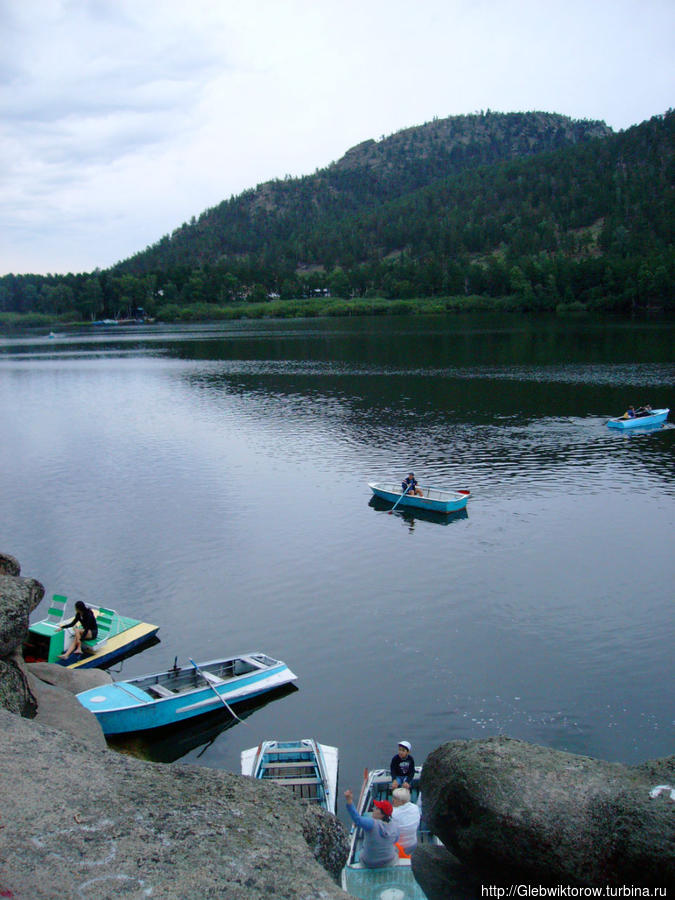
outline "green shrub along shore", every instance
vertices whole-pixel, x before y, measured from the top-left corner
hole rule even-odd
[[[615,309],[605,307],[599,303],[585,303],[578,301],[557,304],[553,309],[547,306],[535,307],[519,296],[514,295],[498,298],[476,295],[426,298],[392,299],[383,297],[346,299],[342,298],[316,298],[245,303],[223,306],[204,302],[185,305],[167,304],[159,307],[151,321],[162,323],[202,323],[242,319],[275,319],[329,317],[413,315],[438,315],[469,312],[547,313],[554,312],[559,315],[570,315],[592,313],[616,313]],[[93,322],[80,319],[75,312],[66,312],[58,315],[34,312],[0,312],[0,331],[7,333],[27,329],[87,326]],[[655,308],[650,312],[663,313],[663,309]]]

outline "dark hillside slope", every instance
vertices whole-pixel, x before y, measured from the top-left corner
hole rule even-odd
[[[141,306],[147,314],[170,322],[247,315],[350,315],[356,312],[444,311],[468,308],[675,313],[675,112],[669,111],[615,135],[602,126],[539,113],[464,117],[436,122],[353,148],[340,161],[304,179],[269,182],[215,207],[145,251],[107,271],[65,276],[6,275],[0,279],[0,314],[56,314],[67,320],[133,317]],[[406,301],[432,297],[420,304]]]
[[[342,222],[323,223],[303,249],[308,259],[330,256],[329,247],[339,258],[340,248],[348,246],[364,259],[404,252],[414,260],[430,253],[442,259],[508,252],[512,257],[558,251],[572,257],[613,253],[624,256],[657,251],[673,243],[675,114],[670,113],[603,140],[466,171],[461,176],[446,178]]]
[[[489,113],[435,120],[422,126],[404,129],[389,137],[365,142],[349,150],[342,159],[308,177],[264,183],[203,213],[196,221],[182,226],[152,246],[116,266],[116,271],[140,274],[182,266],[221,265],[238,258],[264,256],[268,262],[294,266],[311,260],[302,259],[309,232],[318,227],[323,234],[350,217],[367,214],[381,205],[439,181],[487,165],[570,146],[612,133],[602,122],[574,121],[558,114],[540,113]],[[322,261],[313,254],[312,262]]]

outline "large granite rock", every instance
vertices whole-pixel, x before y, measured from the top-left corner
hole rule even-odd
[[[33,697],[36,699],[38,708],[33,720],[37,723],[53,727],[76,737],[80,740],[89,742],[101,748],[107,748],[107,743],[97,718],[81,705],[74,694],[80,690],[86,690],[85,686],[71,691],[39,679],[29,672],[27,676],[27,681]],[[75,671],[70,674],[75,682],[83,673]]]
[[[44,595],[44,588],[36,579],[20,577],[20,566],[15,558],[6,554],[0,554],[0,707],[25,717],[35,716],[37,709],[37,700],[31,691],[22,665],[21,648],[27,634],[30,614],[38,605]]]
[[[0,658],[0,707],[19,715],[29,718],[35,717],[37,710],[37,699],[32,693],[24,672],[17,658],[14,654],[5,658]]]
[[[288,789],[205,768],[151,763],[109,751],[97,719],[80,705],[74,693],[110,681],[110,675],[97,669],[73,670],[44,663],[25,665],[21,653],[30,614],[45,594],[40,582],[20,577],[20,565],[11,557],[0,555],[0,896],[39,900],[85,896],[93,900],[160,898],[164,900],[203,900],[226,897],[230,900],[330,900],[347,896],[334,883],[347,858],[347,836],[341,823],[326,811],[299,803]]]
[[[27,633],[30,613],[38,606],[44,595],[44,587],[34,579],[0,574],[0,658],[11,654],[15,648],[20,647],[25,639]]]
[[[111,683],[113,680],[108,671],[94,667],[71,669],[54,663],[37,662],[23,664],[29,676],[74,694],[89,689]]]
[[[524,883],[582,886],[631,885],[645,887],[675,886],[675,805],[669,790],[653,791],[661,784],[675,785],[675,756],[634,767],[582,757],[504,737],[483,740],[446,742],[426,759],[422,776],[425,816],[445,846],[465,864],[479,871],[490,868],[493,878],[510,884],[515,871]]]
[[[0,575],[5,575],[16,576],[20,575],[20,564],[16,558],[8,554],[0,553]]]
[[[338,820],[323,810],[309,807],[295,800],[288,789],[204,767],[146,762],[92,745],[61,732],[0,710],[0,752],[3,788],[0,792],[0,895],[45,900],[58,896],[85,897],[95,900],[158,898],[165,900],[202,900],[226,897],[230,900],[335,900],[346,897],[316,859],[315,853],[337,873],[347,857],[346,836]]]
[[[482,874],[465,866],[444,847],[431,844],[419,844],[412,854],[411,863],[415,879],[429,900],[474,900],[481,896],[481,884],[495,884],[496,882]]]

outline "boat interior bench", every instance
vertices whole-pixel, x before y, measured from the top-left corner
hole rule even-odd
[[[149,693],[158,697],[173,697],[174,693],[170,690],[160,684],[154,684],[146,688],[147,693]]]
[[[295,777],[308,777],[315,776],[315,770],[313,765],[300,762],[277,762],[268,764],[265,768],[265,773],[266,777],[274,778]]]
[[[320,781],[317,777],[312,778],[301,778],[295,779],[289,785],[292,789],[295,795],[307,800],[320,800],[320,795],[319,793]]]

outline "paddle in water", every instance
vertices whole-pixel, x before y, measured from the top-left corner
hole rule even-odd
[[[390,511],[389,509],[389,514],[392,514],[396,508],[403,498],[403,497],[407,495],[410,490],[410,485],[401,495],[394,505]]]

